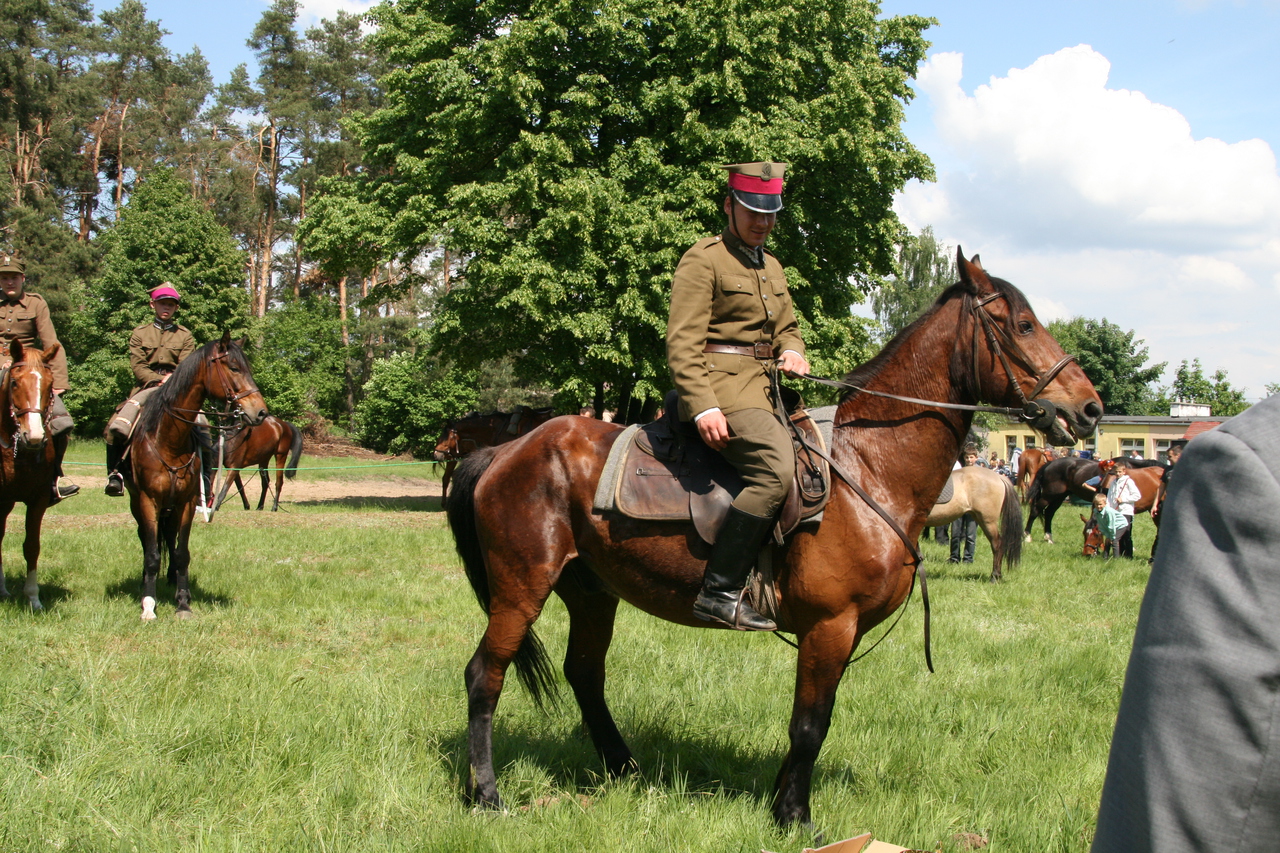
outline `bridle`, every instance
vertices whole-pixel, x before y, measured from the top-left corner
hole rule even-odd
[[[37,370],[43,368],[48,372],[48,366],[42,363],[34,364],[24,361],[14,362],[4,369],[4,394],[8,407],[9,414],[15,425],[15,434],[21,427],[21,418],[26,415],[33,414],[39,414],[46,425],[49,421],[53,401],[52,386],[52,377],[49,381],[50,387],[49,402],[42,407],[31,407],[15,408],[13,402],[13,369],[19,367],[33,367]],[[12,445],[7,441],[4,436],[0,434],[0,446],[6,449],[13,448],[16,455],[18,442],[14,440]],[[49,437],[46,429],[44,441],[47,441]]]
[[[223,362],[220,366],[224,373],[223,388],[232,388],[232,393],[221,398],[225,405],[224,411],[212,414],[216,418],[227,423],[209,424],[209,428],[224,431],[237,429],[240,419],[248,420],[242,406],[235,405],[238,401],[256,393],[260,393],[260,389],[252,381],[244,391],[235,392],[236,383],[230,367],[225,363],[230,351],[225,351],[209,357],[208,362],[214,365]],[[164,413],[181,422],[196,425],[195,417],[202,413],[204,409],[189,409],[173,405],[169,405],[164,409]],[[182,417],[178,412],[190,414],[191,418]]]
[[[1007,294],[997,291],[978,299],[966,293],[965,301],[975,318],[975,327],[972,339],[972,367],[968,378],[971,383],[977,375],[980,352],[978,326],[982,326],[988,346],[1005,371],[1008,382],[1022,404],[1020,408],[962,404],[928,400],[869,389],[849,382],[833,380],[808,374],[799,377],[822,385],[925,406],[954,410],[995,413],[1018,418],[1043,432],[1049,432],[1057,416],[1056,408],[1052,401],[1037,397],[1065,367],[1076,360],[1074,355],[1067,354],[1042,374],[1037,372],[1031,359],[1010,335],[997,324],[986,309],[987,304],[997,299],[1008,299]],[[1013,354],[1036,382],[1030,393],[1025,393],[1015,374],[1007,350]],[[1003,338],[1004,346],[999,342]]]

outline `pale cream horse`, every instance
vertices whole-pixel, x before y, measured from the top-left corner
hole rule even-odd
[[[946,525],[968,512],[972,514],[990,542],[993,553],[992,583],[1002,579],[1002,561],[1011,569],[1020,561],[1022,541],[1021,529],[1023,520],[1020,502],[1012,482],[1006,477],[986,468],[974,465],[956,470],[952,474],[953,495],[947,502],[935,504],[926,521],[926,528]]]

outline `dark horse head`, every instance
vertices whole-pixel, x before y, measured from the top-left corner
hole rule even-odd
[[[12,422],[14,441],[18,450],[33,451],[41,447],[47,438],[46,421],[52,401],[53,387],[52,372],[48,366],[60,348],[56,342],[44,350],[26,348],[15,338],[9,344],[9,354],[12,360],[3,394],[7,399],[7,409],[4,414],[5,420]]]
[[[220,340],[201,347],[181,362],[168,379],[146,403],[136,429],[144,434],[155,431],[162,412],[178,408],[179,401],[195,386],[200,386],[206,399],[226,404],[228,410],[251,425],[259,425],[268,414],[267,406],[252,376],[250,368],[241,346],[231,340],[229,333],[225,333]]]

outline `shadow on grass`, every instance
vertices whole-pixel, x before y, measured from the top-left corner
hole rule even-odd
[[[350,496],[339,498],[289,502],[296,506],[332,508],[339,509],[438,512],[443,512],[442,502],[440,496],[411,496],[389,497],[363,496]]]
[[[697,732],[681,731],[652,724],[639,724],[623,734],[640,769],[630,777],[677,795],[690,794],[723,796],[730,799],[745,798],[767,811],[771,806],[774,779],[783,761],[783,751],[761,751],[750,746],[749,738],[737,744],[722,737]],[[571,697],[559,710],[548,713],[548,725],[533,727],[524,721],[513,726],[496,719],[493,738],[493,761],[499,777],[499,791],[509,807],[518,808],[545,792],[539,789],[530,790],[527,782],[514,777],[508,768],[520,761],[531,763],[546,773],[554,789],[590,795],[610,780],[583,724],[579,723],[567,729],[558,723],[560,715],[579,715]],[[464,781],[468,772],[466,726],[460,726],[441,742],[442,751],[450,756],[459,799],[465,803]]]
[[[225,596],[206,592],[200,587],[198,573],[192,572],[188,577],[192,608],[196,609],[200,605],[221,608],[231,605],[235,600]],[[139,566],[137,574],[127,579],[123,579],[107,587],[104,592],[107,598],[126,598],[135,602],[140,602],[142,597],[142,587],[141,566]],[[172,606],[176,592],[176,586],[169,584],[166,575],[166,570],[162,570],[159,575],[156,590],[158,604]]]
[[[0,597],[0,606],[8,605],[18,605],[24,608],[28,607],[27,597],[23,592],[23,587],[26,578],[25,569],[20,576],[14,577],[6,576],[5,581],[9,594],[8,598]],[[47,611],[62,601],[71,597],[71,593],[67,588],[54,584],[47,584],[40,580],[39,585],[39,596],[41,603]]]

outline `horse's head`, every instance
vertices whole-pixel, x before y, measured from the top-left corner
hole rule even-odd
[[[437,461],[445,461],[458,458],[462,455],[460,451],[458,431],[453,421],[445,425],[444,430],[434,449],[433,458]]]
[[[42,446],[47,436],[45,422],[53,398],[53,376],[48,364],[61,347],[57,342],[43,351],[25,347],[15,338],[10,342],[9,353],[12,363],[9,369],[7,382],[8,416],[15,424],[14,440],[18,449],[30,451]]]
[[[1086,528],[1084,532],[1084,543],[1082,551],[1083,556],[1089,557],[1096,556],[1101,550],[1104,543],[1104,537],[1100,528],[1096,524]]]
[[[1022,409],[1023,419],[1045,435],[1050,444],[1066,446],[1093,434],[1103,413],[1102,403],[1090,381],[1039,322],[1022,293],[1006,281],[988,276],[976,255],[969,261],[958,247],[957,260],[965,302],[973,316],[973,359],[979,396],[989,402]]]
[[[253,378],[241,345],[232,341],[228,332],[224,332],[222,339],[212,347],[205,384],[207,396],[224,401],[251,426],[261,424],[268,414],[267,406]]]

